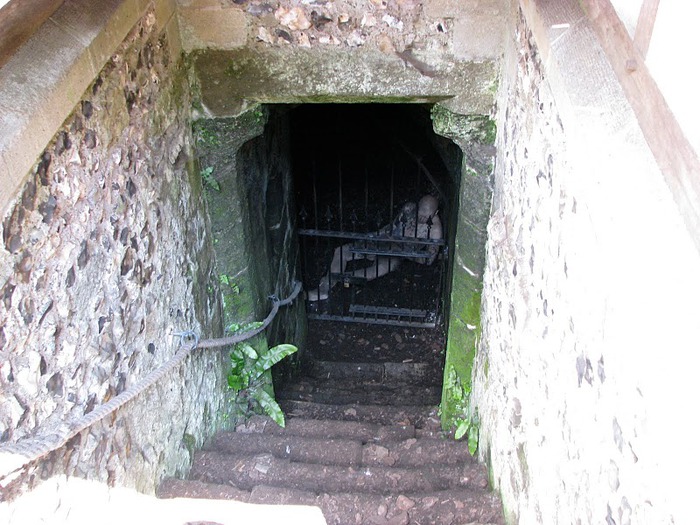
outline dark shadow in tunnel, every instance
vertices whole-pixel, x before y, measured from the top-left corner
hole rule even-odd
[[[405,202],[418,202],[422,196],[429,194],[438,198],[445,239],[449,238],[456,175],[445,164],[445,150],[455,146],[433,132],[429,106],[413,104],[321,104],[299,106],[290,111],[291,157],[299,229],[365,234],[377,231],[399,216]],[[363,340],[377,339],[366,358],[373,361],[391,360],[408,355],[417,359],[421,351],[406,351],[406,344],[399,344],[400,356],[390,356],[385,343],[381,343],[381,332],[396,341],[435,339],[444,333],[443,314],[447,287],[446,254],[441,254],[441,260],[430,266],[409,262],[401,264],[397,270],[368,283],[345,283],[347,289],[337,286],[338,292],[330,294],[330,306],[324,301],[308,303],[310,315],[309,332],[310,343],[334,333],[360,331],[367,337],[355,336]],[[421,335],[396,326],[354,327],[341,324],[329,331],[329,323],[336,326],[336,321],[314,321],[329,312],[357,322],[353,313],[358,311],[357,301],[367,311],[427,311],[435,326],[434,331],[420,329]],[[301,244],[302,271],[305,289],[312,290],[329,270],[334,248],[342,244],[344,240],[303,238]],[[350,263],[351,267],[361,268],[372,263],[361,259]],[[346,358],[359,359],[356,349],[348,349]],[[338,359],[344,352],[336,348],[334,354]],[[314,333],[316,325],[325,336]]]

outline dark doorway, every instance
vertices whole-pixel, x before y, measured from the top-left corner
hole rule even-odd
[[[444,313],[443,299],[447,281],[447,247],[454,181],[445,162],[446,140],[433,134],[429,106],[388,104],[342,105],[321,104],[300,106],[291,111],[291,156],[297,207],[304,287],[307,292],[307,311],[309,319],[429,328],[441,325]],[[421,215],[424,202],[435,201],[436,213]]]

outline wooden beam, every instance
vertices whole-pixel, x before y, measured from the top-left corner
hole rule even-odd
[[[659,0],[644,0],[640,10],[634,36],[634,43],[638,51],[643,58],[646,58],[653,31],[659,4]]]
[[[4,66],[19,47],[31,37],[34,33],[56,10],[65,0],[11,0],[0,9],[0,68]]]
[[[616,74],[630,104],[635,113],[644,136],[656,160],[696,246],[700,252],[700,160],[697,153],[687,139],[683,131],[646,66],[643,57],[637,49],[609,0],[580,0],[604,51]]]

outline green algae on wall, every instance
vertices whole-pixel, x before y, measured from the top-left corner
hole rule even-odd
[[[207,174],[204,189],[212,226],[218,279],[212,286],[218,289],[222,302],[224,325],[253,321],[260,306],[249,258],[249,249],[245,234],[244,210],[247,205],[243,200],[245,193],[241,191],[238,173],[238,150],[247,141],[263,132],[267,117],[257,105],[234,119],[208,119],[195,122],[194,133],[201,172]]]
[[[487,115],[463,115],[452,112],[437,103],[432,110],[433,125],[436,133],[454,140],[459,143],[463,141],[485,145],[494,145],[496,137],[496,122]]]
[[[195,134],[201,171],[200,183],[204,188],[213,230],[217,272],[212,288],[221,296],[224,321],[228,331],[232,333],[242,326],[259,321],[268,314],[272,304],[269,297],[273,294],[283,298],[290,293],[299,274],[298,247],[294,233],[294,213],[289,162],[289,136],[283,111],[277,111],[261,105],[255,105],[234,118],[203,119],[195,123]],[[289,343],[301,349],[274,370],[276,375],[283,369],[293,369],[293,362],[303,350],[306,331],[304,304],[298,301],[280,310],[265,334],[248,341],[258,355],[266,355],[271,348],[281,343]],[[260,408],[244,396],[238,396],[233,403],[232,419],[237,419]],[[268,369],[261,378],[263,390],[274,398],[272,375]]]
[[[442,428],[463,430],[478,425],[478,415],[472,410],[470,400],[472,388],[473,370],[480,333],[481,296],[483,271],[485,256],[486,230],[490,211],[493,144],[495,137],[495,123],[486,115],[462,115],[454,113],[436,104],[432,111],[433,127],[437,133],[454,141],[462,149],[463,157],[460,183],[459,208],[454,225],[454,249],[452,255],[451,291],[449,301],[449,321],[441,409]]]

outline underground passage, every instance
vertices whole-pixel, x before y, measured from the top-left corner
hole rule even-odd
[[[696,522],[694,486],[687,474],[700,470],[696,449],[697,418],[688,415],[696,382],[700,272],[700,144],[693,68],[676,67],[700,13],[693,2],[597,0],[235,0],[0,1],[0,523],[251,523],[370,525],[686,524]]]
[[[291,154],[301,247],[302,277],[309,302],[308,314],[311,319],[333,319],[350,322],[424,326],[436,326],[442,314],[442,302],[448,251],[444,243],[449,236],[448,224],[459,173],[449,173],[435,141],[450,142],[433,134],[428,108],[397,105],[319,105],[294,109],[291,119]],[[419,220],[420,201],[428,208]],[[459,149],[455,145],[441,144],[443,149]],[[416,240],[435,244],[414,244]]]

